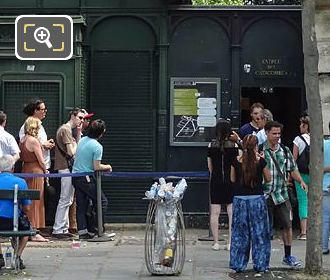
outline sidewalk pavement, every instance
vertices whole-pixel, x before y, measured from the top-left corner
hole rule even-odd
[[[208,230],[192,229],[186,229],[186,257],[183,271],[181,275],[176,277],[162,276],[152,276],[148,273],[144,261],[144,227],[140,228],[122,228],[118,231],[114,241],[100,243],[90,242],[82,242],[79,249],[71,249],[72,241],[55,241],[47,243],[42,243],[30,242],[23,255],[26,268],[23,273],[15,276],[13,271],[2,269],[0,272],[0,279],[49,280],[63,280],[68,279],[73,280],[112,279],[110,280],[155,279],[181,279],[185,280],[192,279],[202,280],[223,279],[233,279],[227,273],[233,272],[228,268],[229,252],[224,250],[216,251],[211,250],[212,241],[198,241],[198,237],[207,236]],[[281,264],[283,256],[283,246],[281,240],[276,238],[272,243],[271,267],[286,267]],[[294,240],[292,249],[292,253],[304,261],[306,241]],[[324,256],[323,263],[325,269],[330,269],[330,255]],[[227,231],[221,230],[221,237],[225,239],[228,238]],[[226,240],[219,243],[225,248]],[[247,268],[252,268],[251,262]]]

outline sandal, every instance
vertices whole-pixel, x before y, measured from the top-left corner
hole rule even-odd
[[[31,241],[34,242],[49,242],[49,239],[44,238],[44,237],[39,234],[38,234],[34,236],[32,238],[31,236]]]
[[[305,242],[306,238],[306,234],[301,234],[298,236],[298,240],[304,240]]]

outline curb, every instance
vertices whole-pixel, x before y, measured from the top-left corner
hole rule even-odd
[[[146,224],[144,223],[107,223],[103,226],[105,226],[106,231],[110,232],[117,231],[132,230],[130,231],[139,230],[145,231],[146,227]]]

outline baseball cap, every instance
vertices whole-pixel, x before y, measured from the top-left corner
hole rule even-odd
[[[94,113],[89,113],[84,109],[81,110],[84,112],[84,119],[88,119],[93,117],[94,115]]]

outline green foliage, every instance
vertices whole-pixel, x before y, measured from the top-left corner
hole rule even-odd
[[[192,0],[193,5],[231,5],[235,6],[236,5],[243,5],[243,0]]]

